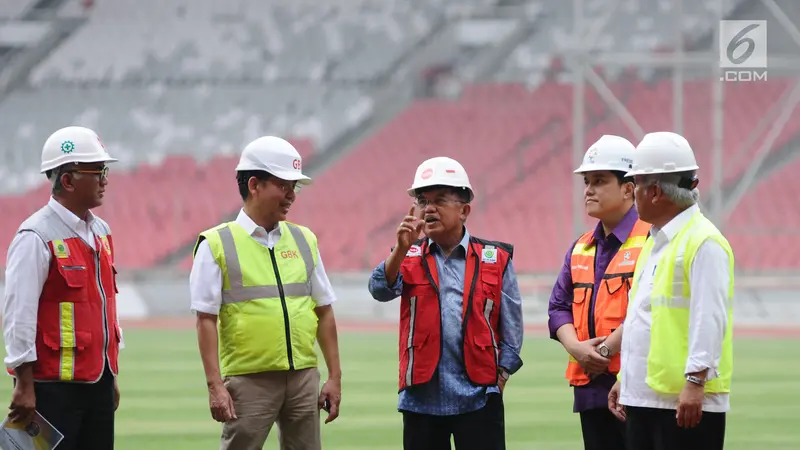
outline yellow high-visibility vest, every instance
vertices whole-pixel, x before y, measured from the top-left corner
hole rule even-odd
[[[650,296],[652,319],[650,335],[651,339],[647,361],[647,371],[646,382],[650,388],[659,393],[668,394],[679,394],[686,383],[685,370],[688,354],[689,320],[689,307],[692,297],[690,282],[690,274],[692,263],[701,245],[708,239],[714,240],[722,246],[729,258],[730,281],[728,288],[728,318],[722,345],[722,353],[718,370],[719,376],[705,384],[705,393],[730,393],[733,366],[732,325],[733,320],[732,310],[734,290],[734,255],[729,243],[716,226],[698,211],[668,244],[657,264]],[[636,267],[630,297],[632,306],[639,287],[639,281],[652,251],[654,239],[650,237],[645,244]]]
[[[318,318],[315,312],[316,305],[311,296],[311,278],[317,262],[317,238],[308,228],[286,222],[280,222],[281,237],[272,250],[261,245],[236,222],[228,222],[200,233],[195,249],[203,239],[208,241],[213,257],[221,269],[223,277],[222,302],[219,317],[219,357],[222,377],[270,371],[296,370],[318,366],[315,347]]]

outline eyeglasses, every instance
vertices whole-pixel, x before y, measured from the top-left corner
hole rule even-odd
[[[442,207],[449,203],[465,203],[459,200],[451,199],[440,197],[435,199],[431,201],[423,197],[417,198],[415,204],[421,208],[426,208],[429,204],[433,204],[437,208]]]
[[[109,167],[106,166],[99,169],[92,170],[88,169],[80,169],[72,170],[65,173],[71,172],[76,173],[98,175],[102,178],[107,178],[109,171]]]
[[[289,193],[287,192],[293,191],[297,193],[302,189],[302,185],[294,181],[288,182],[290,181],[277,181],[277,180],[273,183],[278,186],[280,190],[284,193]]]

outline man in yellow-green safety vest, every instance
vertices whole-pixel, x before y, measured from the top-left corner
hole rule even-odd
[[[302,158],[290,143],[278,137],[264,136],[245,146],[236,170],[238,186],[244,205],[235,221],[224,223],[199,234],[190,279],[191,308],[197,315],[198,342],[207,382],[212,417],[223,424],[220,450],[262,449],[274,422],[280,429],[281,450],[320,450],[320,408],[328,411],[327,424],[338,416],[341,394],[341,375],[336,326],[332,305],[335,295],[322,263],[316,237],[308,228],[285,221],[298,185],[310,184],[311,179],[302,173]],[[320,390],[320,375],[314,346],[317,339],[327,364],[328,378]]]
[[[622,360],[618,381],[609,394],[609,409],[620,419],[626,421],[627,449],[682,450],[723,450],[732,374],[732,305],[734,290],[734,256],[728,241],[698,208],[697,173],[698,168],[691,146],[682,136],[669,132],[654,132],[646,135],[634,151],[632,170],[626,175],[634,177],[636,205],[640,218],[653,225],[636,266],[627,315],[623,325],[606,342],[613,347],[621,334]]]

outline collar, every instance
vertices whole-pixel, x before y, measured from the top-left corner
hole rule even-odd
[[[238,224],[251,236],[266,236],[269,234],[280,234],[280,223],[276,225],[274,229],[267,232],[264,227],[258,225],[241,209],[235,221]]]
[[[87,211],[87,220],[85,221],[76,215],[65,207],[52,197],[48,200],[48,206],[53,209],[60,218],[66,224],[74,231],[79,234],[86,231],[79,229],[85,226],[91,226],[95,219],[94,215],[91,211]]]
[[[620,243],[624,243],[630,235],[638,219],[638,214],[634,205],[632,206],[624,216],[618,225],[614,228],[610,234],[617,238]],[[606,237],[603,229],[602,222],[599,221],[594,231],[592,240],[588,245],[593,245],[598,240],[604,239]]]
[[[653,226],[651,232],[651,236],[655,236],[661,232],[666,237],[667,241],[671,241],[677,234],[691,219],[693,215],[699,212],[699,206],[695,204],[680,213],[672,219],[660,229]]]
[[[459,243],[455,248],[461,247],[464,249],[464,253],[466,256],[468,247],[469,247],[470,235],[466,227],[463,227],[464,234],[461,241]],[[427,242],[429,251],[435,247],[438,248],[438,244],[435,244],[432,239],[428,238]]]

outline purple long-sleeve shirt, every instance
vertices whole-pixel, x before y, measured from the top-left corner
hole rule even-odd
[[[626,214],[616,228],[606,237],[601,223],[598,223],[594,231],[594,236],[597,242],[595,261],[595,277],[591,300],[593,309],[600,283],[609,264],[621,246],[628,238],[638,218],[636,208],[632,207]],[[569,248],[566,254],[564,262],[550,297],[548,309],[549,319],[548,324],[551,338],[558,340],[556,333],[561,326],[573,323],[572,305],[573,301],[573,283],[571,275],[571,255],[577,239]],[[574,412],[581,412],[594,409],[607,407],[607,399],[608,393],[616,381],[616,377],[610,374],[602,374],[586,385],[574,387]]]

